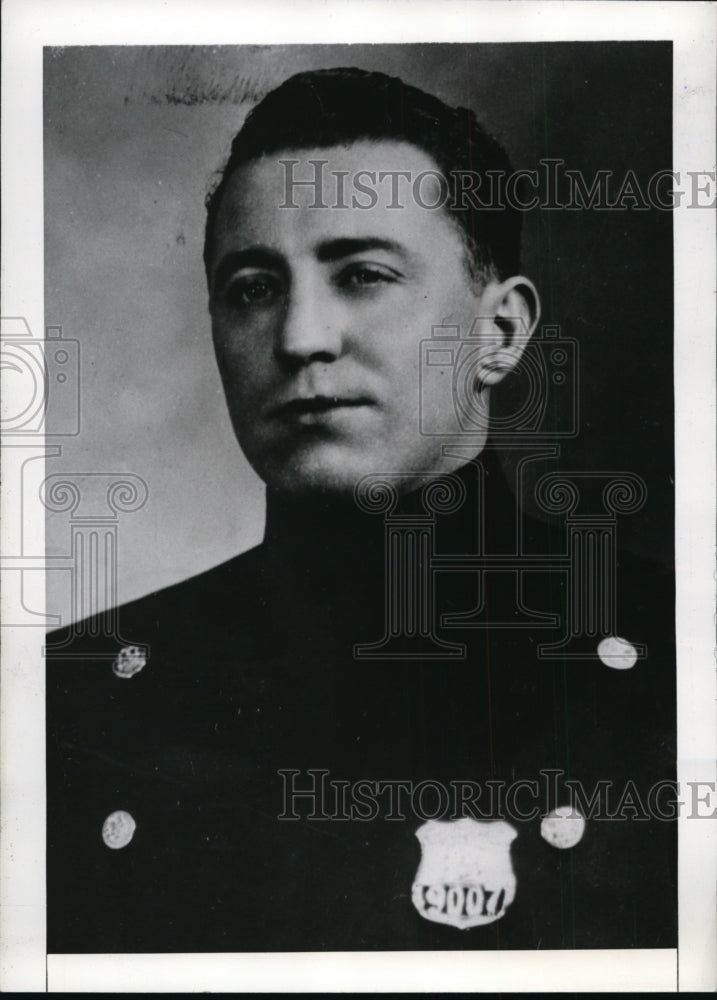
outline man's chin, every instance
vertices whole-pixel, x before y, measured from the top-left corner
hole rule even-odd
[[[349,498],[354,495],[355,487],[361,477],[350,477],[327,473],[323,474],[310,474],[296,473],[269,477],[265,480],[267,488],[277,494],[298,499],[325,498],[329,497],[344,498]]]
[[[268,489],[278,494],[299,498],[335,496],[339,498],[353,496],[356,486],[364,476],[380,470],[380,463],[370,461],[369,456],[346,449],[323,448],[286,456],[282,461],[274,460],[254,463],[255,470],[265,483]]]
[[[279,457],[274,453],[268,460],[252,462],[252,466],[271,492],[298,499],[334,497],[338,499],[355,497],[357,486],[368,476],[377,476],[389,482],[398,493],[410,493],[462,463],[455,460],[450,468],[444,468],[440,459],[433,455],[433,462],[426,462],[426,455],[416,456],[416,463],[407,467],[405,456],[399,461],[381,454],[375,450],[332,446],[307,449]]]

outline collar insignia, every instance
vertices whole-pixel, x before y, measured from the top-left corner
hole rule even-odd
[[[121,649],[114,661],[112,667],[113,673],[120,678],[130,678],[143,669],[147,661],[146,651],[142,648],[138,646],[127,646]]]

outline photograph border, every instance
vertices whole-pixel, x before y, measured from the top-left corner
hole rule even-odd
[[[341,990],[438,991],[713,990],[717,979],[715,893],[717,878],[717,746],[714,615],[715,487],[715,214],[681,205],[674,209],[675,311],[675,434],[678,783],[704,803],[701,822],[681,814],[678,824],[679,949],[635,951],[299,953],[168,955],[45,955],[45,771],[43,626],[3,627],[0,721],[2,836],[0,847],[0,986],[7,991],[318,991]],[[697,2],[582,2],[569,5],[529,0],[412,0],[362,0],[358,2],[220,2],[131,2],[109,6],[81,0],[7,0],[3,6],[2,75],[2,314],[24,318],[36,338],[44,333],[43,256],[43,142],[42,55],[44,46],[85,45],[359,43],[671,40],[673,44],[674,171],[715,171],[715,5]],[[11,488],[2,477],[2,553],[12,553],[19,529],[29,551],[44,553],[44,508]],[[41,556],[31,581],[33,607],[45,609],[45,583]]]

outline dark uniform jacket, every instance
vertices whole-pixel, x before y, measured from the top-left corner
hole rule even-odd
[[[616,637],[587,621],[576,641],[546,657],[544,646],[561,642],[570,613],[570,578],[562,564],[518,574],[508,566],[482,572],[445,563],[423,591],[416,581],[435,555],[516,551],[516,516],[511,496],[489,461],[469,463],[457,474],[468,494],[459,508],[427,520],[415,494],[391,514],[395,540],[387,543],[387,518],[352,509],[287,507],[270,496],[265,544],[210,571],[49,637],[47,679],[48,843],[48,951],[99,952],[613,948],[676,946],[675,840],[669,783],[675,779],[674,605],[671,577],[655,568],[617,559]],[[561,556],[563,533],[538,529],[520,542],[527,551]],[[409,549],[400,580],[390,550],[399,535]],[[550,811],[572,803],[574,816],[561,827]],[[440,642],[465,646],[462,655],[440,654]],[[445,627],[445,614],[468,614],[462,624]],[[568,781],[579,783],[583,799],[572,798]]]

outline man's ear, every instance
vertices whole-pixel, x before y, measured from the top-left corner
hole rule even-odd
[[[540,316],[540,301],[536,288],[530,280],[522,276],[514,276],[502,282],[489,282],[485,287],[481,296],[478,334],[481,340],[480,359],[476,374],[481,383],[486,386],[498,384],[510,371],[515,369],[538,323]]]

